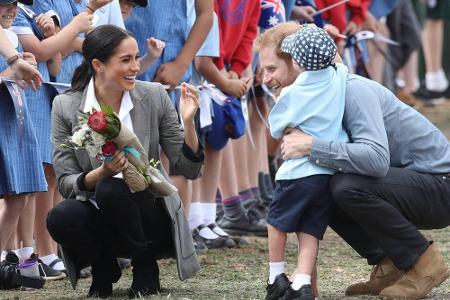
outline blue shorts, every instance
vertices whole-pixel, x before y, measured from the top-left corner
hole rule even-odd
[[[322,239],[328,224],[330,216],[331,196],[329,192],[329,185],[330,175],[315,175],[291,180],[281,180],[277,181],[273,196],[273,199],[270,205],[267,219],[267,223],[284,232],[301,232],[309,234],[320,240]]]

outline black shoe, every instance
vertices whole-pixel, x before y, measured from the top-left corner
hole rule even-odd
[[[314,300],[315,298],[312,291],[311,285],[307,284],[309,285],[303,285],[298,291],[294,290],[290,285],[289,287],[285,293],[283,297],[279,298],[282,300]]]
[[[40,277],[34,277],[24,276],[20,275],[18,270],[19,266],[19,259],[15,253],[10,251],[7,254],[4,261],[0,263],[0,290],[6,290],[19,288],[20,286],[38,289],[43,287],[46,281]]]
[[[225,241],[224,243],[226,247],[231,248],[236,246],[236,244],[234,240],[215,223],[210,223],[212,224],[207,225],[208,228],[220,237],[225,239]]]
[[[251,204],[248,208],[248,212],[254,214],[256,218],[265,220],[267,217],[268,211],[268,207],[263,203],[262,199],[258,199],[258,200],[252,202]]]
[[[30,259],[32,259],[37,260],[37,261],[39,265],[39,275],[45,279],[50,281],[53,280],[60,280],[66,277],[66,275],[64,272],[56,270],[51,267],[47,265],[40,259],[39,259],[37,254],[33,253],[30,257]]]
[[[289,280],[285,274],[286,273],[281,273],[275,277],[275,280],[273,284],[267,284],[266,289],[266,295],[265,299],[268,300],[276,300],[283,296],[288,289],[290,285],[290,284]]]
[[[205,238],[200,235],[200,231],[204,228],[209,228],[212,232],[212,229],[206,226],[202,224],[195,229],[198,231],[198,238],[201,239],[208,249],[211,249],[226,248],[235,246],[235,244],[233,240],[232,240],[227,236],[221,236],[217,235],[218,237],[213,239],[209,239]]]
[[[220,220],[218,225],[224,230],[231,235],[239,235],[237,236],[246,235],[252,235],[256,236],[267,237],[267,228],[265,220],[260,219],[252,213],[248,212],[249,213],[243,213],[239,216],[232,218],[226,216]]]
[[[197,256],[204,255],[206,254],[208,249],[203,240],[199,235],[198,229],[196,228],[195,227],[192,231],[192,236],[193,240],[194,248],[196,252]]]
[[[161,289],[160,285],[159,276],[159,270],[157,262],[155,257],[149,251],[137,257],[133,258],[132,262],[133,270],[133,280],[127,296],[131,299],[137,298],[141,298],[148,295],[154,295],[159,293]]]

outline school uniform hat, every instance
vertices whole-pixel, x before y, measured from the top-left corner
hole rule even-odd
[[[33,0],[17,0],[19,1],[15,0],[0,0],[0,4],[12,4],[10,3],[18,2],[22,3],[26,5],[31,5],[33,4]]]
[[[138,6],[142,7],[146,7],[148,4],[148,0],[133,0],[132,2]]]
[[[303,68],[308,71],[313,71],[320,70],[332,65],[337,51],[337,47],[335,43],[328,33],[322,29],[315,26],[305,25],[299,31],[284,38],[281,44],[280,50],[285,53],[290,54],[293,59]]]
[[[206,140],[211,147],[216,150],[221,150],[227,143],[229,139],[237,139],[245,133],[245,120],[242,111],[241,102],[236,98],[230,96],[223,105],[221,105],[212,100],[213,108],[213,113],[214,113],[212,126],[206,134]]]

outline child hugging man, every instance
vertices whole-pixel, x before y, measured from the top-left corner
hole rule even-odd
[[[321,240],[328,224],[331,201],[329,193],[329,180],[334,171],[314,164],[305,157],[286,160],[279,169],[276,175],[276,186],[267,219],[269,251],[269,278],[266,299],[291,299],[314,300],[314,295],[311,286],[311,276],[315,266],[318,250],[318,240]],[[300,71],[299,75],[292,85],[282,89],[279,97],[269,116],[269,120],[271,135],[277,139],[282,138],[285,128],[297,128],[317,138],[325,138],[337,141],[347,141],[348,137],[341,125],[344,111],[347,68],[343,65],[333,63],[336,53],[336,45],[332,39],[324,30],[312,25],[304,25],[299,31],[284,38],[279,47],[281,52],[290,55]],[[291,285],[285,274],[285,252],[286,240],[288,232],[295,232],[298,238],[299,250],[297,268]],[[264,67],[264,81],[270,83],[278,80],[277,74],[269,67]]]

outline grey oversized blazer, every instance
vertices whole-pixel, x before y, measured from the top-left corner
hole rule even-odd
[[[194,179],[198,176],[202,163],[202,159],[191,160],[186,157],[186,149],[183,149],[184,137],[184,132],[178,121],[178,116],[165,90],[161,84],[138,81],[134,89],[130,92],[131,100],[134,106],[130,113],[135,133],[148,154],[149,159],[159,160],[158,144],[160,145],[175,168],[188,178]],[[70,198],[85,202],[93,193],[79,190],[77,186],[77,178],[84,172],[88,172],[100,166],[100,162],[88,155],[86,151],[63,148],[59,146],[72,135],[75,127],[78,123],[78,116],[83,113],[86,91],[82,92],[62,94],[56,97],[53,103],[52,120],[53,166],[57,176],[59,191],[66,200]],[[164,198],[163,203],[172,221],[172,232],[176,255],[178,273],[181,280],[187,279],[200,269],[193,245],[192,237],[184,213],[182,203],[177,193]]]

